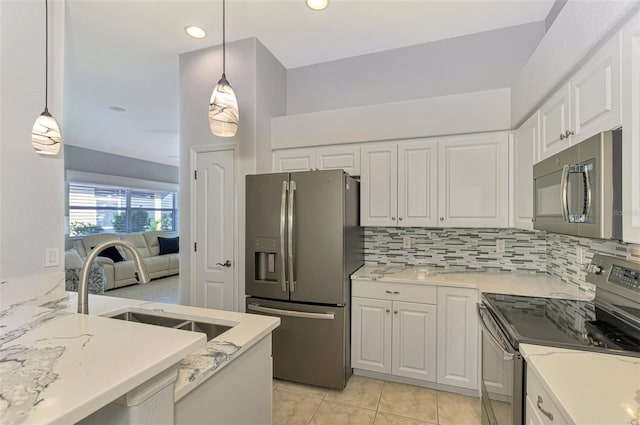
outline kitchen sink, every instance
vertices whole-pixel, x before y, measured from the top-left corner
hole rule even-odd
[[[157,314],[149,313],[142,313],[135,311],[126,311],[108,317],[115,319],[146,324],[166,327],[176,329],[203,333],[206,334],[207,341],[212,340],[233,327],[229,326],[197,320],[174,317],[166,313]]]

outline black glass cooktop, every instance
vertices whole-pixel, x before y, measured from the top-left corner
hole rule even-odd
[[[640,357],[640,330],[596,303],[590,302],[498,294],[483,294],[484,302],[503,330],[513,346],[517,348],[519,343],[526,343],[605,352]]]

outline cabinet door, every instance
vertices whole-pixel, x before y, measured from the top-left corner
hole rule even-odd
[[[569,130],[570,110],[570,91],[568,83],[552,96],[540,109],[540,113],[541,129],[537,159],[539,161],[543,160],[569,147],[571,142],[571,137],[565,137],[566,130]]]
[[[352,345],[351,366],[354,368],[383,373],[391,373],[391,338],[392,326],[391,309],[392,301],[352,297]]]
[[[350,175],[353,176],[360,176],[360,145],[349,145],[351,146],[337,147],[316,148],[315,153],[316,163],[315,168],[321,170],[342,169]]]
[[[395,226],[397,222],[397,144],[374,144],[361,146],[361,226]]]
[[[439,215],[439,223],[444,227],[508,227],[508,197],[509,187],[508,170],[509,166],[508,137],[507,133],[494,133],[496,134],[473,135],[443,139],[439,143],[438,149]]]
[[[437,351],[438,362],[437,367],[437,383],[444,384],[476,390],[478,386],[478,336],[479,332],[476,309],[477,297],[477,291],[472,289],[445,287],[438,287],[438,318]]]
[[[393,307],[392,369],[392,374],[406,377],[435,382],[436,376],[436,305],[401,302],[394,302]]]
[[[290,149],[274,151],[273,154],[273,172],[284,172],[307,171],[315,168],[315,153],[313,149],[308,149]]]
[[[584,140],[592,135],[618,127],[621,123],[620,110],[620,51],[621,47],[620,34],[616,34],[577,72],[571,80],[572,99],[572,126],[571,130],[575,133],[572,137],[574,143]]]
[[[437,225],[437,142],[433,140],[425,140],[417,142],[399,143],[398,148],[398,225],[403,226],[433,227]]]
[[[539,112],[535,112],[514,134],[513,145],[513,181],[512,192],[513,206],[512,210],[513,227],[523,229],[533,229],[533,173],[534,153],[538,142],[539,130]]]
[[[623,163],[622,167],[623,193],[623,241],[640,244],[640,167],[637,166],[640,162],[640,14],[637,14],[623,29],[623,104],[623,135]]]

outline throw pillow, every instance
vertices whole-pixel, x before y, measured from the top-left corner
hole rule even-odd
[[[118,262],[125,261],[125,260],[117,249],[117,248],[113,246],[103,249],[98,255],[100,256],[110,258],[114,263]],[[91,247],[92,251],[95,247]]]
[[[159,249],[159,255],[162,255],[174,253],[179,253],[179,237],[170,238],[158,237]]]

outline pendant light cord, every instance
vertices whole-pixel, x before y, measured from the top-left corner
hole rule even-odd
[[[48,27],[48,0],[45,0],[45,33],[46,31],[45,38],[45,112],[48,112],[48,107],[47,109],[48,101],[48,32],[49,34]]]
[[[226,66],[225,62],[226,58],[225,35],[225,0],[223,0],[223,77],[225,77]]]

